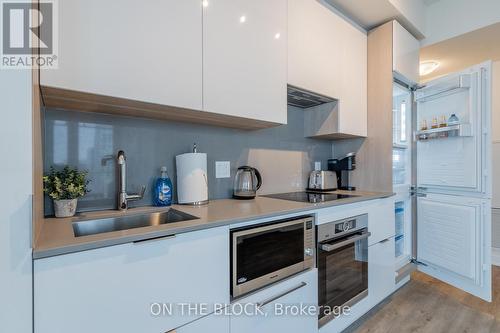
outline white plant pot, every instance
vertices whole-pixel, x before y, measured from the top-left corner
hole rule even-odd
[[[54,206],[55,216],[58,217],[70,217],[74,216],[76,212],[77,204],[78,199],[71,199],[67,200],[54,200]]]

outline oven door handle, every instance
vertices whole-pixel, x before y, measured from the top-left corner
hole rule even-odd
[[[360,235],[355,235],[357,236],[350,237],[343,241],[337,243],[331,244],[323,244],[322,243],[321,248],[323,251],[330,252],[334,250],[344,246],[355,242],[369,237],[372,234],[369,232],[365,232]]]

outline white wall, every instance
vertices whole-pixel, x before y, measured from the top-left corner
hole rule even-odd
[[[493,72],[492,93],[492,123],[493,133],[492,138],[494,142],[500,142],[500,61],[493,62],[493,69],[492,74]]]
[[[426,37],[422,42],[422,46],[426,46],[490,25],[500,21],[500,0],[440,0],[426,7],[425,12],[426,19],[425,26],[425,33]]]
[[[0,164],[0,183],[2,187],[0,194],[0,332],[11,333],[25,333],[32,332],[32,272],[31,249],[31,210],[32,178],[32,153],[31,70],[0,70],[0,110],[2,118],[0,125],[0,155],[2,160]]]

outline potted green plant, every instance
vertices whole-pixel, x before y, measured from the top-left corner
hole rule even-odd
[[[86,171],[80,171],[76,168],[70,168],[69,166],[65,166],[62,170],[58,171],[52,166],[49,173],[43,177],[44,187],[44,191],[54,201],[54,211],[56,217],[70,217],[75,215],[76,211],[78,198],[82,197],[89,192],[88,185],[90,181],[86,179],[88,172]]]

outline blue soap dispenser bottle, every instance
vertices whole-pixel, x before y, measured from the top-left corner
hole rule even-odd
[[[167,169],[164,165],[160,170],[161,174],[159,178],[157,179],[154,187],[153,200],[153,204],[156,206],[170,206],[172,203],[172,183],[167,173]]]

